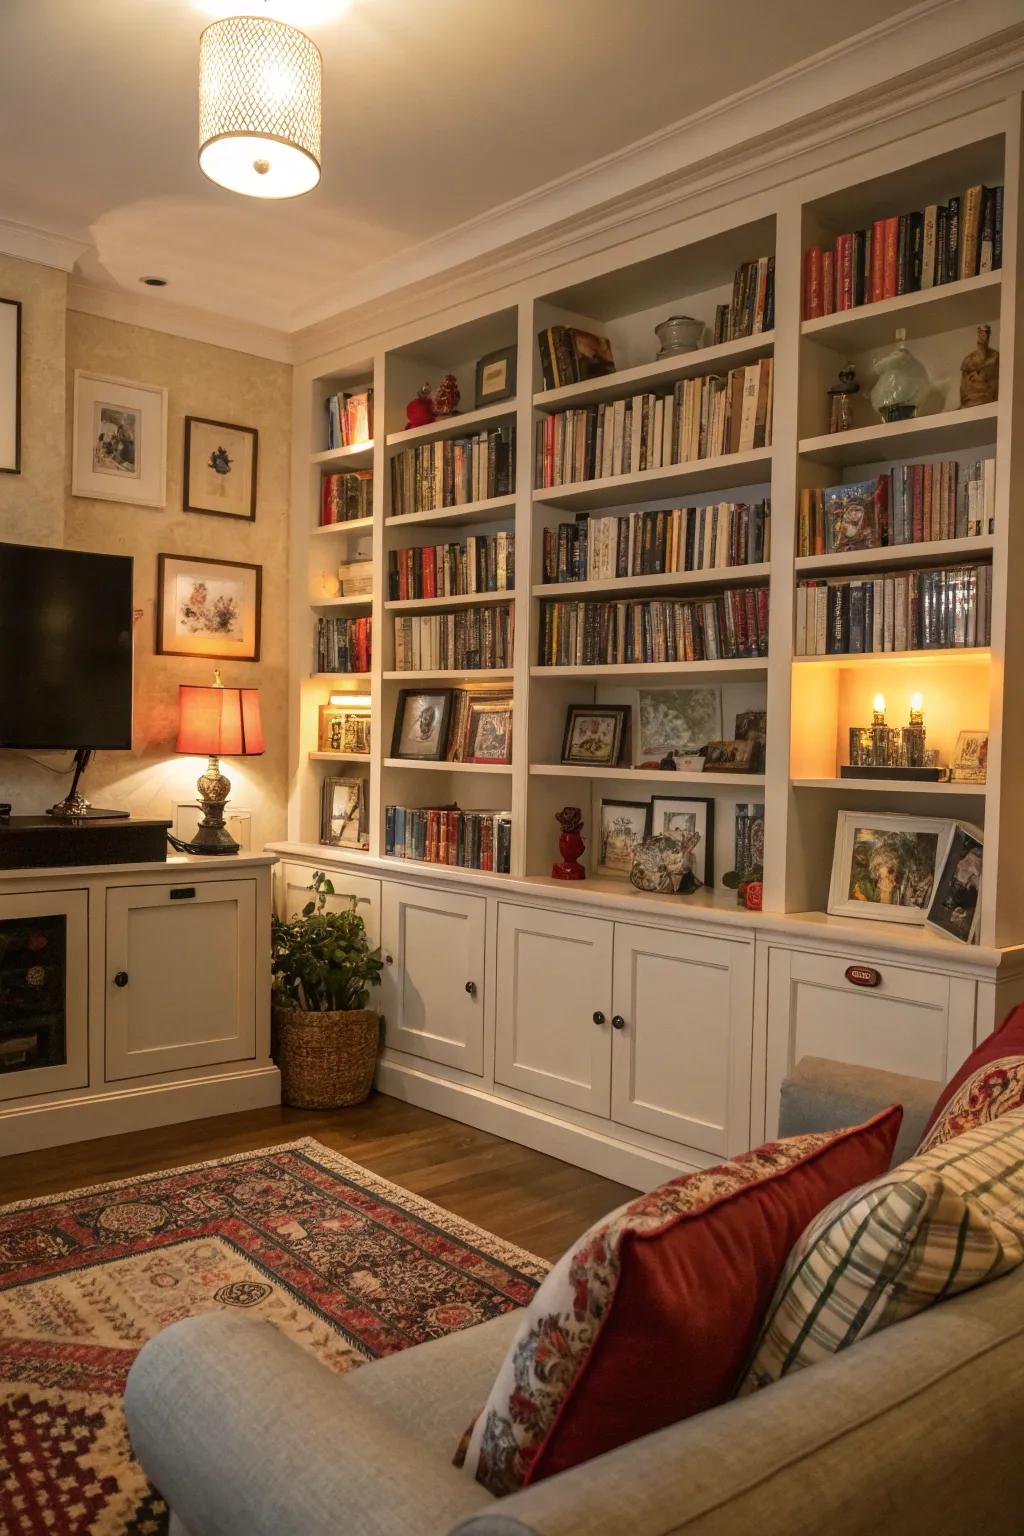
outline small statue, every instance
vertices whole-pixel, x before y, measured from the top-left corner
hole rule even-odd
[[[630,882],[637,890],[669,894],[690,894],[698,886],[692,868],[692,854],[700,840],[700,834],[694,830],[678,838],[660,834],[647,838],[635,849],[630,874]]]
[[[586,871],[578,861],[585,849],[585,844],[581,834],[583,822],[581,811],[576,807],[566,807],[554,817],[562,829],[559,839],[559,849],[563,860],[552,865],[552,875],[554,879],[571,881],[586,879]]]
[[[896,331],[894,346],[874,362],[877,379],[870,396],[871,402],[883,421],[888,423],[914,418],[928,390],[930,382],[927,372],[915,355],[906,347],[906,330],[900,329]]]
[[[436,414],[434,402],[431,396],[431,387],[429,383],[424,383],[417,392],[416,396],[407,404],[406,411],[407,415],[406,426],[407,430],[432,423],[436,418]]]
[[[457,409],[460,399],[460,390],[455,374],[448,373],[441,380],[434,395],[434,405],[436,418],[447,418],[457,414]]]
[[[990,347],[991,328],[987,323],[976,327],[977,346],[965,356],[961,364],[960,399],[961,408],[995,402],[998,397],[999,352]]]
[[[670,749],[658,763],[658,768],[665,771],[677,771],[677,767],[674,750]]]
[[[852,412],[853,397],[860,391],[860,385],[856,378],[855,368],[850,362],[839,370],[838,381],[830,386],[827,392],[830,398],[830,410],[829,433],[849,431],[853,427]]]

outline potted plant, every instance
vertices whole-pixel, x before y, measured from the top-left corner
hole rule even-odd
[[[314,894],[301,913],[288,920],[272,918],[275,1056],[282,1075],[282,1099],[288,1105],[303,1108],[335,1108],[361,1103],[371,1090],[379,1046],[380,1016],[367,1007],[371,988],[379,985],[382,967],[380,951],[370,947],[363,920],[356,911],[354,897],[349,911],[326,911],[327,899],[335,894],[333,883],[324,873],[316,871],[310,888]]]

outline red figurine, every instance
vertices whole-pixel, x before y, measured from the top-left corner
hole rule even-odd
[[[429,383],[425,383],[420,387],[415,398],[408,403],[406,409],[407,415],[406,430],[432,423],[436,418],[435,406],[431,396],[431,387]]]
[[[761,911],[763,906],[763,886],[761,881],[751,881],[746,883],[743,889],[744,900],[747,910],[754,911]]]
[[[457,409],[460,399],[460,390],[455,374],[448,373],[441,380],[437,388],[434,398],[435,413],[438,418],[448,418],[458,413]]]
[[[576,807],[566,807],[554,816],[562,829],[559,839],[559,848],[563,860],[552,865],[552,878],[562,880],[581,880],[586,878],[586,871],[578,861],[585,849],[585,844],[581,834],[583,822],[580,809]]]

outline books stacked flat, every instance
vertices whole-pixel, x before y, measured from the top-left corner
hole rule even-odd
[[[320,617],[316,624],[314,648],[314,671],[330,673],[366,673],[370,671],[371,660],[372,620],[367,618]]]
[[[723,374],[708,374],[678,381],[670,395],[642,394],[551,414],[537,423],[535,446],[535,486],[542,488],[646,471],[766,446],[771,442],[773,361],[769,358]]]
[[[977,184],[945,204],[931,204],[922,210],[876,220],[871,227],[839,235],[832,250],[814,244],[804,254],[803,319],[810,319],[979,275],[1002,267],[1003,187]]]
[[[766,256],[743,264],[735,272],[731,303],[717,305],[712,340],[716,344],[772,330],[774,326],[774,282],[775,258]]]
[[[473,608],[451,613],[396,616],[394,620],[395,669],[399,671],[468,671],[509,668],[512,664],[514,626],[512,605],[498,604],[484,608]]]
[[[646,664],[762,657],[767,655],[769,598],[767,586],[734,589],[718,595],[687,600],[682,599],[621,601],[543,601],[537,663],[543,666],[578,666]]]
[[[955,460],[896,466],[882,475],[863,481],[822,489],[801,490],[797,543],[798,556],[818,555],[986,535],[994,531],[995,495],[995,460],[991,458],[963,464]]]
[[[610,342],[607,338],[572,327],[556,325],[539,332],[538,347],[545,390],[558,388],[615,372],[615,365]]]
[[[346,597],[371,597],[373,592],[373,560],[368,556],[364,558],[341,563],[337,569],[341,594]]]
[[[325,474],[322,478],[320,520],[320,526],[327,526],[372,516],[372,471],[361,470]]]
[[[849,580],[835,579],[802,582],[797,585],[795,654],[800,656],[876,653],[989,646],[991,639],[991,564],[976,564],[951,568],[907,571]]]
[[[547,583],[611,579],[623,577],[726,568],[769,560],[770,551],[770,503],[764,501],[754,504],[724,502],[697,507],[604,516],[578,514],[574,521],[543,530],[543,581]]]
[[[394,600],[421,599],[508,590],[514,588],[514,533],[504,531],[488,536],[469,536],[466,541],[389,551],[389,599]]]
[[[515,431],[514,422],[465,438],[438,440],[402,450],[391,462],[392,514],[398,515],[458,506],[509,494],[514,491],[514,459]]]
[[[511,813],[506,810],[463,811],[457,807],[421,808],[390,805],[385,808],[385,855],[424,862],[501,873],[509,873],[511,842]]]
[[[327,448],[331,450],[371,442],[373,435],[373,388],[368,388],[358,392],[342,392],[331,395],[325,402],[328,422],[327,437]]]

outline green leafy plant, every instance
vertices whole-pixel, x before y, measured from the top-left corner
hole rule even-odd
[[[272,967],[274,988],[279,1004],[308,1012],[358,1010],[366,1008],[371,987],[379,985],[382,967],[380,949],[371,949],[362,918],[358,915],[354,897],[349,911],[326,911],[327,898],[336,894],[332,882],[323,872],[315,871],[310,889],[315,894],[299,914],[288,920],[272,918]]]

